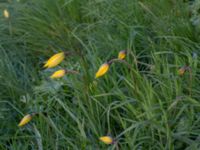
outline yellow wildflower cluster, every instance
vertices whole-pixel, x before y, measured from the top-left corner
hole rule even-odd
[[[98,70],[95,75],[95,78],[98,78],[102,76],[108,71],[110,66],[112,63],[112,62],[116,61],[120,61],[124,59],[125,59],[126,55],[126,52],[127,51],[123,50],[119,52],[118,57],[117,59],[111,59],[110,61],[103,64],[102,64]]]
[[[55,67],[61,63],[64,59],[65,57],[65,53],[63,52],[59,52],[61,53],[58,53],[49,58],[44,65],[45,68],[51,68]],[[64,76],[66,72],[64,69],[60,69],[62,70],[55,71],[50,77],[51,79],[60,78]]]
[[[65,53],[63,52],[59,52],[61,53],[58,53],[49,58],[46,62],[43,67],[46,68],[51,68],[55,67],[61,63],[64,59],[65,57]],[[59,78],[63,77],[66,73],[70,73],[75,74],[79,72],[71,70],[69,70],[61,69],[56,71],[49,77],[52,79]],[[25,125],[31,121],[33,117],[36,113],[32,114],[28,114],[23,117],[18,125],[20,127],[24,126]],[[6,16],[8,15],[9,16],[8,12],[6,10],[4,14]]]
[[[117,59],[113,59],[108,62],[105,63],[101,65],[97,72],[96,71],[95,78],[98,78],[102,76],[108,71],[110,66],[112,63],[113,62],[117,60],[121,61],[121,60],[125,59],[126,55],[126,51],[124,50],[123,50],[118,53],[118,57]],[[61,63],[64,59],[65,56],[63,52],[56,54],[51,57],[46,63],[43,67],[50,68],[54,67]],[[50,78],[55,79],[53,78],[58,78],[63,77],[66,73],[67,71],[63,69],[59,70],[53,73],[50,77]],[[112,137],[108,136],[103,136],[99,138],[99,140],[106,144],[114,144],[114,141]],[[72,71],[70,72],[75,73],[76,73],[78,72]]]
[[[110,65],[115,61],[121,61],[125,59],[126,55],[126,51],[125,50],[118,52],[118,58],[114,59],[112,59],[109,61],[101,65],[97,72],[96,71],[95,78],[98,78],[102,76],[107,72],[108,72]],[[65,53],[63,52],[61,52],[54,55],[47,60],[43,67],[48,69],[51,68],[58,66],[65,58]],[[75,71],[70,71],[63,69],[61,69],[56,71],[49,77],[52,79],[59,78],[63,77],[66,73],[78,73]],[[31,121],[33,117],[36,113],[34,114],[28,114],[23,117],[18,125],[20,127],[21,127],[27,124]],[[103,136],[99,138],[99,140],[106,144],[114,144],[115,142],[115,140],[110,136]]]
[[[49,58],[44,65],[45,68],[52,68],[58,65],[63,61],[65,57],[65,53],[63,52],[59,52],[61,53],[58,53]],[[103,64],[104,65],[101,65],[99,69],[96,73],[95,78],[98,78],[104,75],[109,69],[110,65],[112,62],[112,60],[108,62]],[[65,75],[67,71],[63,69],[59,70],[53,73],[53,74],[49,77],[53,79],[56,78],[60,78],[64,76]],[[118,60],[121,60],[125,59],[126,55],[126,51],[124,50],[123,50],[119,52],[118,56]]]
[[[109,69],[111,64],[116,61],[124,61],[124,60],[126,57],[126,52],[127,51],[123,50],[118,53],[118,57],[107,62],[101,65],[95,75],[95,78],[99,78],[100,77],[107,73]],[[49,58],[44,65],[44,68],[51,68],[55,67],[61,63],[64,59],[65,57],[65,53],[63,52],[59,52],[61,53],[58,53]],[[66,73],[79,73],[77,72],[72,70],[72,71],[67,70],[63,69],[61,69],[56,71],[49,77],[52,79],[59,78],[63,77]],[[106,135],[107,136],[103,136],[99,137],[99,140],[105,144],[109,144],[107,145],[113,144],[117,144],[116,139],[114,139],[110,136]],[[21,127],[29,123],[32,119],[35,114],[36,116],[36,113],[32,113],[34,114],[28,114],[23,117],[18,125],[20,127]],[[182,66],[178,71],[178,74],[182,76],[188,70],[190,70],[190,67],[186,66]],[[5,10],[4,12],[4,16],[7,18],[9,17],[9,13]]]
[[[51,68],[55,67],[61,63],[64,59],[65,57],[65,53],[63,52],[59,52],[61,53],[58,53],[49,58],[44,65],[44,68]],[[70,71],[63,69],[61,69],[56,71],[49,77],[52,79],[59,78],[63,77],[66,73],[75,73],[75,71]]]

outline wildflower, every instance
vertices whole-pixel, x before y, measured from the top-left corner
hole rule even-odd
[[[104,75],[108,70],[109,68],[109,63],[103,63],[105,64],[101,65],[99,69],[96,73],[95,78],[97,78]]]
[[[114,142],[113,138],[109,136],[103,136],[99,138],[99,140],[106,144],[113,144]]]
[[[185,66],[181,67],[178,71],[178,75],[182,76],[186,71],[187,70],[187,66]]]
[[[54,78],[60,78],[64,76],[66,72],[64,69],[60,69],[62,70],[59,70],[53,73],[53,74],[49,77],[53,79]]]
[[[8,10],[6,8],[3,12],[5,18],[9,18],[10,15],[9,14]]]
[[[56,66],[62,62],[64,60],[65,56],[64,52],[59,52],[61,53],[58,53],[54,55],[45,63],[44,67],[51,68],[55,67]]]
[[[18,125],[20,127],[25,125],[31,121],[32,117],[32,115],[30,114],[26,114],[28,115],[24,116]]]
[[[124,50],[120,51],[118,55],[118,59],[123,60],[126,56],[126,52],[127,51]]]

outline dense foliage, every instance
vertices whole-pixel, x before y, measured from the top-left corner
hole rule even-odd
[[[79,149],[94,150],[102,149],[173,150],[196,150],[200,149],[200,58],[200,1],[166,0],[45,0],[6,0],[0,3],[1,14],[0,19],[0,118],[0,149],[20,150],[35,149],[43,150]],[[102,77],[95,79],[95,74],[100,66],[111,59],[116,58],[119,52],[124,49],[128,51],[124,63],[116,62],[111,65],[108,72]],[[62,51],[76,54],[66,56],[65,60],[55,68],[46,69],[42,67],[45,61],[54,54]],[[49,76],[55,71],[63,68],[73,70],[77,70],[80,74],[69,74],[60,79],[50,79]],[[31,122],[22,128],[17,126],[23,116],[32,112],[40,114],[33,117]],[[117,143],[106,145],[98,138],[106,135],[112,136]],[[178,70],[185,65],[188,69],[181,76]],[[4,10],[9,11],[9,17],[5,17]]]

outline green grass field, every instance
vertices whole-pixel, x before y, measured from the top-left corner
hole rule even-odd
[[[200,15],[200,1],[182,0],[0,0],[0,150],[200,150]],[[105,75],[96,79],[95,74],[103,63],[117,57],[120,50],[127,50],[126,58],[122,61],[117,61],[110,65],[109,70]],[[44,62],[53,55],[62,52],[71,52],[75,54],[66,56],[62,63],[53,68],[43,69]],[[78,74],[67,74],[59,79],[51,79],[50,75],[55,71],[61,68],[78,71]],[[20,121],[26,114],[37,113],[27,125],[18,127]],[[115,142],[107,145],[98,139],[103,136],[111,136]],[[179,68],[188,67],[181,76]],[[8,12],[7,17],[4,10]]]

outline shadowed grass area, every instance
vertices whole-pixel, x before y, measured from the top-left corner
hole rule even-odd
[[[44,0],[16,1],[3,1],[0,10],[8,9],[10,17],[6,18],[2,15],[0,19],[0,97],[0,122],[0,149],[40,149],[53,149],[57,150],[64,149],[85,149],[89,150],[98,149],[142,149],[163,150],[173,149],[180,150],[185,149],[199,150],[200,119],[199,115],[200,109],[200,92],[199,51],[200,47],[199,40],[198,15],[199,2],[184,2],[180,0],[175,1],[171,0],[167,1],[149,0],[144,1],[130,0],[123,1],[119,0]],[[49,69],[42,68],[45,61],[54,54],[62,51],[73,52],[73,55],[68,55],[62,63],[55,68]],[[95,79],[95,73],[102,64],[117,57],[119,50],[127,50],[127,55],[124,61],[117,61],[110,65],[109,70],[104,76]],[[61,68],[78,71],[80,74],[67,74],[63,78],[53,80],[49,78],[52,73]],[[23,116],[33,112],[38,113],[29,124],[21,128],[16,126]],[[99,137],[109,135],[115,139],[115,143],[110,145],[99,142]],[[189,69],[182,75],[178,75],[178,70],[186,65]]]

